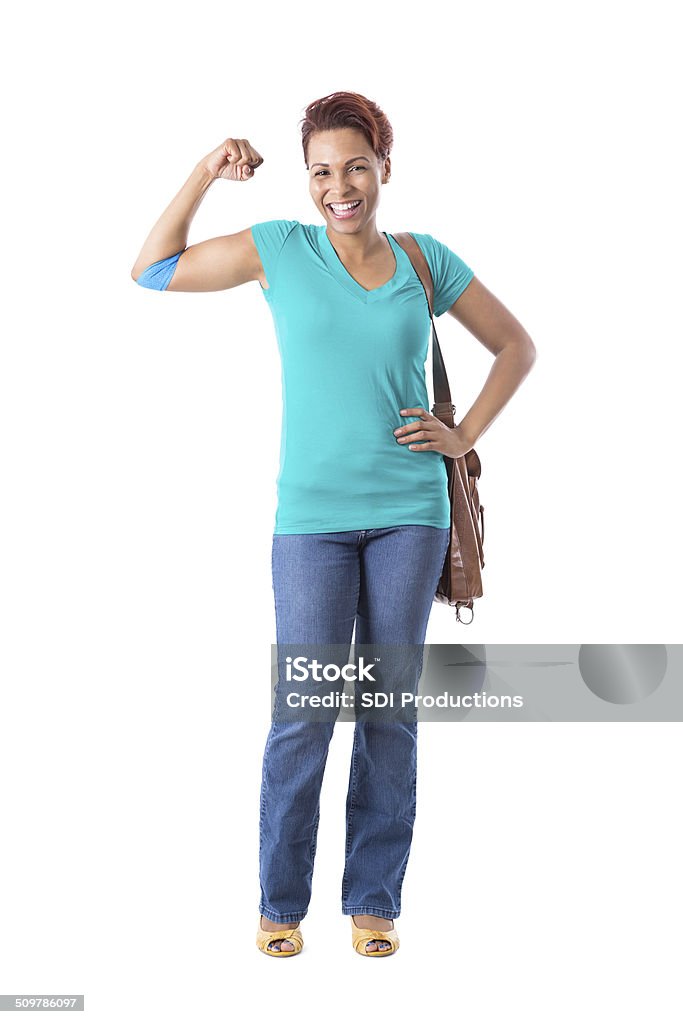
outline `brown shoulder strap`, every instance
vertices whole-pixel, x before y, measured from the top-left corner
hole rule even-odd
[[[391,235],[404,250],[410,259],[414,269],[423,286],[427,299],[432,329],[432,356],[434,405],[432,413],[449,426],[454,426],[453,417],[456,408],[452,403],[451,394],[445,366],[433,318],[433,302],[434,288],[431,273],[426,259],[418,243],[410,232],[399,232]]]

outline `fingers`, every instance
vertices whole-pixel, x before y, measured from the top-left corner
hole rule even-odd
[[[251,176],[254,172],[263,162],[263,158],[250,144],[245,138],[239,140],[242,157],[236,166],[239,168],[242,178]]]
[[[419,423],[410,424],[398,429],[402,432],[405,431],[405,434],[401,433],[396,439],[399,444],[407,446],[411,450],[432,450],[436,445],[436,438],[434,432],[425,428]],[[414,442],[425,442],[419,444]]]
[[[398,443],[406,446],[411,450],[430,450],[437,446],[437,442],[432,435],[424,431],[419,432],[402,438],[398,438]]]
[[[408,415],[419,416],[420,420],[399,427],[394,432],[398,443],[405,446],[414,451],[425,451],[434,450],[437,446],[436,422],[436,418],[421,407],[400,410],[400,415]],[[414,442],[424,442],[418,444]]]
[[[247,143],[248,150],[249,156],[249,161],[250,165],[254,168],[259,167],[263,162],[263,158],[260,153]]]
[[[433,435],[424,430],[420,430],[397,438],[397,442],[400,444],[405,444],[409,442],[424,441],[433,440]]]
[[[251,176],[254,172],[263,162],[263,158],[247,139],[241,138],[237,139],[231,138],[224,143],[228,165],[234,169],[236,178],[243,180]]]
[[[418,436],[424,436],[425,432],[433,428],[435,417],[419,406],[418,408],[407,409],[401,410],[401,415],[411,415],[420,417],[420,421],[416,421],[404,425],[394,430],[394,435],[400,440],[406,440],[405,435],[418,433]]]

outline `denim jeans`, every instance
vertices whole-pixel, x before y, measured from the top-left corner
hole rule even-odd
[[[424,644],[428,620],[448,545],[450,529],[418,525],[405,525],[357,531],[273,536],[272,565],[277,644],[377,644]],[[343,914],[371,914],[394,920],[401,912],[401,890],[409,855],[416,809],[417,722],[355,721],[346,814],[346,844],[341,906]],[[260,802],[260,913],[275,922],[301,921],[308,912],[320,811],[319,798],[334,721],[280,721],[274,715],[265,745]],[[423,668],[420,658],[415,686]]]

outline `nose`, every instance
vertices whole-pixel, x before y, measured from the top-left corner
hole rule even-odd
[[[348,184],[345,179],[345,172],[342,170],[337,172],[332,171],[323,179],[327,187],[327,194],[333,197],[332,201],[344,202],[351,193],[347,192]]]

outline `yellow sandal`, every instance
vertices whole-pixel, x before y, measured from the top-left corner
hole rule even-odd
[[[299,925],[293,929],[273,931],[267,931],[261,928],[261,917],[259,917],[259,922],[256,939],[256,943],[259,949],[268,955],[278,957],[288,957],[300,953],[303,947],[303,939]],[[279,940],[286,940],[296,947],[292,950],[272,949],[268,948],[269,944]]]
[[[355,951],[363,956],[378,957],[391,955],[397,951],[400,945],[399,937],[395,928],[385,931],[362,928],[356,926],[353,915],[351,915],[352,935],[352,941]],[[366,944],[370,941],[391,943],[390,949],[370,951],[366,949]]]

